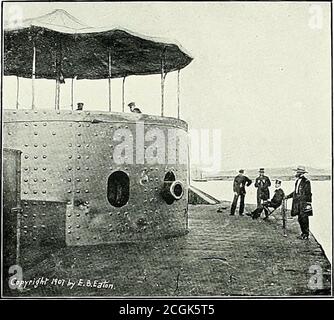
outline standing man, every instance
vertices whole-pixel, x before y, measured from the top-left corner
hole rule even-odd
[[[262,201],[267,201],[270,197],[269,186],[270,188],[271,184],[270,179],[266,176],[263,174],[265,173],[264,168],[260,168],[259,171],[259,175],[256,179],[255,182],[255,186],[257,189],[257,204],[258,208],[260,206]]]
[[[300,225],[301,231],[302,232],[299,238],[304,240],[308,240],[309,236],[309,216],[313,216],[311,201],[312,203],[311,182],[305,176],[306,171],[304,166],[297,166],[295,177],[296,177],[295,188],[293,192],[286,197],[286,199],[293,198],[292,203],[291,216],[298,216],[298,221]]]
[[[240,198],[239,215],[242,216],[243,215],[244,207],[244,202],[246,191],[245,186],[250,186],[252,182],[248,177],[244,176],[244,170],[240,169],[238,174],[235,178],[233,184],[234,197],[231,208],[231,212],[230,215],[234,215],[235,213],[236,208],[239,196],[240,196]]]

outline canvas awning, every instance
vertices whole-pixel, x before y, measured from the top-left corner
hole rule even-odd
[[[132,75],[160,74],[163,67],[165,73],[182,69],[193,60],[179,45],[148,37],[139,35],[124,29],[117,28],[101,29],[92,28],[83,24],[63,10],[57,10],[49,14],[36,18],[24,20],[20,26],[4,26],[4,75],[13,75],[28,78],[32,77],[34,53],[35,52],[35,78],[56,79],[61,74],[64,78],[91,79],[117,78]]]

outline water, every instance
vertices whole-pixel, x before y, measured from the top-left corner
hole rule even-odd
[[[313,212],[313,217],[310,217],[310,229],[312,233],[323,248],[328,259],[332,263],[332,188],[332,181],[311,181],[312,192],[313,194],[312,200]],[[219,181],[197,182],[192,181],[192,185],[215,197],[220,200],[232,200],[233,196],[233,191],[232,189],[233,181]],[[256,204],[256,189],[253,184],[247,189],[245,201],[247,203]],[[294,190],[294,181],[282,181],[282,188],[287,195]],[[273,185],[270,189],[270,196],[272,197],[274,190]],[[288,207],[290,210],[291,206],[292,200],[288,200]]]

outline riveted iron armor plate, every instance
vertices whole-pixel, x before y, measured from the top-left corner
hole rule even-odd
[[[167,138],[169,129],[175,129],[177,136],[168,135],[177,148],[176,153],[188,151],[181,150],[176,140],[178,135],[187,140],[187,124],[183,121],[172,118],[133,114],[99,112],[38,110],[4,110],[4,147],[22,150],[22,160],[21,195],[23,200],[34,201],[53,201],[66,203],[65,216],[65,237],[67,245],[82,245],[128,241],[133,241],[185,234],[187,230],[188,178],[188,163],[136,164],[136,123],[143,122],[145,133],[151,129],[159,128]],[[124,171],[130,178],[130,190],[128,203],[121,207],[115,207],[110,204],[107,197],[108,178],[114,171]],[[116,164],[113,158],[115,146],[121,142],[114,140],[118,129],[130,130],[134,142],[133,149],[134,163]],[[161,196],[165,174],[169,171],[173,171],[177,180],[181,181],[185,189],[183,198],[168,205]],[[52,224],[57,224],[59,217],[40,222],[46,231]],[[144,150],[151,145],[153,141],[145,142]],[[37,230],[32,237],[38,237]],[[29,220],[29,226],[34,224]]]

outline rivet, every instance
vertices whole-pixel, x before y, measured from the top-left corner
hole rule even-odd
[[[77,213],[76,216],[79,217],[80,217],[80,213]]]
[[[81,136],[81,133],[79,133],[76,135]]]
[[[79,155],[78,154],[77,159],[81,159],[81,156]]]
[[[86,170],[89,170],[89,167],[85,167]]]
[[[68,158],[71,159],[72,157],[72,155],[69,155]]]
[[[34,122],[33,126],[37,127],[37,124],[35,123]]]
[[[37,194],[37,191],[33,191],[33,194]]]
[[[71,193],[73,191],[69,190],[68,189],[68,193]]]
[[[24,182],[28,182],[28,179],[24,179]]]
[[[43,167],[42,170],[45,171],[46,171],[46,167]]]
[[[71,147],[72,147],[72,143],[69,143],[68,146]]]
[[[71,178],[68,178],[67,181],[70,182],[71,182]]]
[[[81,147],[81,144],[77,144],[77,147]]]
[[[87,155],[86,158],[87,159],[91,158]]]
[[[80,178],[77,178],[76,181],[80,182]]]
[[[47,123],[43,123],[43,126],[47,126]]]
[[[80,228],[80,225],[76,225],[76,228]]]
[[[38,156],[36,155],[35,154],[34,159],[38,159]]]
[[[33,134],[37,136],[39,134],[37,132],[33,132],[35,133]]]
[[[89,193],[89,190],[85,190],[85,193]]]
[[[76,190],[76,193],[80,193],[80,190]]]
[[[89,178],[86,178],[85,181],[88,182],[89,180]]]
[[[38,147],[38,144],[34,144],[34,147]]]
[[[72,170],[72,167],[68,167],[68,170]]]
[[[45,194],[46,194],[46,190],[43,190],[42,193]]]
[[[89,147],[91,145],[87,144],[86,143],[86,147]]]
[[[36,167],[34,167],[34,170],[37,171],[39,169]]]
[[[44,182],[46,182],[46,179],[44,178],[41,180]]]
[[[25,155],[25,159],[28,159],[30,157],[27,155]]]
[[[26,122],[25,124],[26,128],[28,125]]]
[[[56,135],[56,132],[52,132],[52,135]]]
[[[12,133],[10,132],[8,132],[8,135],[12,135]]]
[[[80,167],[78,167],[75,169],[80,170]]]
[[[43,147],[46,147],[48,145],[45,143],[44,142]]]
[[[45,159],[48,157],[45,155],[43,155],[42,158]]]
[[[28,144],[26,144],[23,146],[28,147]]]
[[[38,181],[37,178],[34,178],[33,181],[36,182]]]

